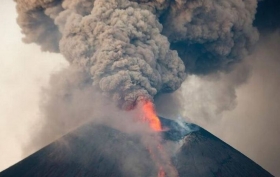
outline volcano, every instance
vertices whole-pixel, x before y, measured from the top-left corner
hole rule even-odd
[[[72,177],[76,176],[89,177],[94,177],[143,176],[147,177],[152,176],[157,176],[156,168],[147,150],[141,143],[138,136],[128,134],[104,125],[97,125],[92,123],[88,123],[71,132],[7,169],[0,173],[0,177],[55,177],[59,176]],[[166,131],[161,132],[164,143],[174,144],[179,147],[172,157],[172,162],[177,170],[180,177],[267,177],[271,177],[272,175],[250,159],[221,140],[202,128],[194,124],[190,124],[185,122],[172,120],[160,117],[161,122]]]

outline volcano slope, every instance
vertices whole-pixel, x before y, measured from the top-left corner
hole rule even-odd
[[[157,176],[157,169],[148,151],[142,144],[138,136],[127,134],[104,125],[87,124],[68,134],[0,173],[0,177],[71,177],[77,176],[88,177],[114,177],[123,176],[131,177],[137,176],[142,177]],[[273,176],[257,164],[230,146],[202,128],[195,125],[171,120],[160,117],[163,127],[168,128],[162,135],[165,143],[173,143],[179,147],[177,151],[173,154],[172,161],[177,170],[180,177],[268,177]]]

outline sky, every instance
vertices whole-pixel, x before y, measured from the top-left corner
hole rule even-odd
[[[251,69],[250,77],[246,83],[238,87],[236,91],[236,104],[229,110],[222,113],[214,120],[206,120],[201,118],[200,107],[212,107],[223,98],[213,96],[209,98],[209,102],[203,101],[207,95],[222,91],[230,77],[229,75],[225,75],[217,81],[201,79],[194,76],[189,77],[183,85],[182,91],[185,99],[186,111],[190,112],[191,117],[199,117],[194,122],[205,128],[259,164],[275,176],[280,176],[280,171],[278,167],[280,164],[280,131],[278,127],[280,127],[279,114],[280,96],[279,92],[280,86],[279,69],[280,63],[278,47],[280,49],[280,35],[275,33],[263,38],[252,55],[247,60]],[[48,81],[51,74],[56,72],[68,65],[64,58],[59,54],[55,54],[46,52],[41,52],[39,47],[34,44],[25,44],[21,41],[22,35],[16,21],[15,2],[5,0],[0,7],[0,20],[2,24],[2,28],[0,28],[0,39],[2,43],[0,46],[0,118],[0,172],[23,158],[21,147],[30,141],[30,133],[36,126],[40,125],[41,117],[39,106],[42,88],[48,86]],[[210,108],[207,113],[211,114]]]
[[[15,2],[6,0],[1,3],[0,10],[1,15],[0,20],[3,27],[0,29],[2,45],[0,45],[0,54],[1,58],[0,63],[0,138],[1,142],[0,146],[0,171],[22,159],[21,150],[21,145],[28,141],[28,133],[36,121],[39,121],[40,114],[38,105],[41,87],[47,85],[50,74],[62,67],[67,65],[63,57],[57,54],[46,53],[42,53],[39,47],[33,44],[28,46],[21,41],[22,36],[20,29],[16,23],[16,19]]]

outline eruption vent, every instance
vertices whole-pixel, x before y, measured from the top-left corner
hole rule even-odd
[[[173,177],[177,177],[178,173],[176,169],[173,165],[167,153],[163,147],[161,143],[161,138],[157,136],[158,134],[153,138],[153,143],[146,143],[145,139],[144,141],[144,145],[145,144],[151,156],[151,157],[157,166],[158,170],[158,177],[164,177],[168,176]],[[141,112],[143,112],[142,119],[142,121],[146,122],[152,130],[154,132],[159,132],[164,131],[161,124],[159,117],[156,114],[153,103],[151,101],[147,100],[146,101],[139,104],[141,109]]]
[[[147,122],[152,130],[155,131],[162,131],[162,128],[161,123],[159,119],[156,114],[153,103],[151,101],[147,101],[142,104],[142,109],[144,110],[142,110],[144,114],[143,117],[144,122]]]

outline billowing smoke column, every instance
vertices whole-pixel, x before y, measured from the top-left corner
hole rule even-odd
[[[122,0],[17,0],[18,22],[25,36],[24,41],[28,43],[36,43],[40,45],[43,51],[59,52],[69,61],[70,67],[61,76],[79,73],[74,78],[68,77],[69,82],[62,86],[66,91],[57,89],[55,84],[53,90],[64,94],[61,98],[68,103],[67,99],[71,100],[71,96],[67,95],[67,90],[71,93],[71,84],[83,90],[88,83],[96,90],[113,100],[120,109],[129,110],[139,106],[143,114],[143,121],[148,123],[153,131],[163,131],[161,123],[156,115],[152,102],[155,95],[166,92],[173,92],[180,87],[187,74],[206,74],[218,71],[228,71],[232,65],[240,60],[250,53],[251,48],[258,39],[258,32],[252,25],[256,11],[257,0],[140,0],[136,1]],[[172,165],[169,156],[163,149],[160,139],[155,139],[151,141],[145,137],[142,141],[148,149],[158,167],[158,177],[178,176],[176,169]],[[51,109],[56,102],[55,96],[52,96],[46,110]]]
[[[164,92],[172,92],[179,88],[185,78],[186,73],[205,74],[221,70],[228,70],[232,64],[237,62],[247,55],[258,38],[257,30],[252,26],[257,4],[257,0],[143,0],[133,1],[125,0],[17,0],[18,22],[25,36],[24,41],[28,43],[34,42],[41,45],[42,50],[62,53],[72,66],[78,67],[90,77],[93,86],[114,100],[119,107],[128,110],[134,108],[139,101],[152,100],[155,95]]]

